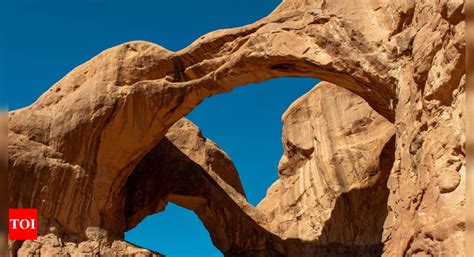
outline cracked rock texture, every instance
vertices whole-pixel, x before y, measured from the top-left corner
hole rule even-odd
[[[184,205],[197,212],[210,232],[216,246],[228,256],[313,256],[345,256],[363,252],[388,256],[463,256],[465,232],[465,139],[464,122],[465,86],[465,3],[461,0],[406,0],[402,1],[372,0],[351,1],[285,0],[268,16],[248,26],[210,32],[179,52],[172,52],[152,43],[139,41],[129,42],[106,50],[73,70],[54,85],[29,107],[9,112],[8,175],[10,207],[37,207],[40,214],[39,234],[43,237],[57,233],[62,241],[80,245],[85,242],[101,242],[89,232],[94,231],[107,238],[104,249],[117,245],[134,256],[134,247],[120,241],[125,230],[135,225],[143,215],[160,210],[168,200]],[[359,95],[344,113],[335,114],[343,103],[324,103],[330,106],[321,117],[295,112],[295,103],[283,119],[299,120],[305,141],[297,137],[290,124],[285,123],[284,140],[285,153],[279,169],[281,178],[269,191],[268,197],[256,209],[249,205],[225,154],[196,134],[183,142],[165,136],[172,126],[208,96],[229,91],[237,86],[284,76],[300,76],[320,78]],[[138,175],[155,176],[157,172],[147,161],[155,158],[176,169],[191,164],[199,175],[178,182],[175,173],[170,178],[178,183],[161,192],[135,191],[136,186],[145,183]],[[167,140],[182,153],[172,164],[157,153],[157,147]],[[10,242],[11,253],[22,255],[29,249],[39,250],[34,242]],[[203,190],[182,187],[193,178],[202,182]],[[360,105],[363,98],[374,111],[350,109]],[[219,156],[212,160],[202,155],[208,151]],[[347,212],[347,206],[361,206],[352,212]],[[331,124],[340,124],[349,127],[331,128]],[[145,199],[146,205],[138,203],[132,199]],[[282,194],[283,198],[270,201],[276,194]],[[218,222],[212,220],[216,215],[224,218]],[[395,139],[389,140],[393,125]],[[382,195],[387,194],[388,187],[388,198],[384,205]],[[378,196],[368,202],[368,194]],[[379,238],[381,218],[384,224]],[[291,215],[281,215],[286,208]],[[395,156],[390,170],[390,157]],[[222,231],[231,222],[232,228]],[[335,96],[345,93],[331,91]],[[294,210],[290,202],[296,199]],[[318,101],[306,100],[307,105]]]

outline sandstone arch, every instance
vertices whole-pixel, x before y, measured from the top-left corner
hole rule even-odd
[[[463,121],[465,72],[464,65],[465,34],[464,1],[405,1],[394,3],[387,1],[362,1],[335,4],[316,0],[289,0],[283,2],[272,14],[258,22],[244,27],[210,33],[183,50],[173,53],[150,43],[132,42],[107,50],[71,72],[29,107],[9,113],[9,167],[10,205],[16,207],[37,207],[44,216],[43,234],[49,225],[58,222],[71,237],[84,238],[87,227],[100,227],[116,235],[114,206],[121,202],[120,191],[136,165],[164,136],[168,128],[209,95],[229,91],[235,86],[282,76],[300,76],[317,77],[346,88],[360,95],[377,111],[396,125],[396,160],[388,182],[390,188],[389,211],[384,230],[385,254],[391,256],[406,253],[428,252],[441,254],[451,250],[462,253],[464,236],[464,218],[463,214],[465,161]],[[447,211],[445,216],[435,214],[440,207]],[[16,185],[20,180],[25,182],[21,188]],[[114,144],[118,138],[122,144]]]
[[[252,256],[257,253],[266,256],[311,256],[315,255],[344,256],[349,253],[361,256],[369,256],[379,253],[382,246],[381,239],[386,210],[388,191],[386,183],[393,161],[394,141],[389,139],[393,136],[393,125],[376,113],[359,97],[334,85],[322,82],[292,105],[284,116],[284,142],[288,142],[280,167],[282,178],[269,189],[267,197],[255,208],[246,202],[236,171],[229,159],[215,156],[217,152],[212,145],[205,147],[207,140],[203,139],[197,129],[186,120],[179,121],[171,128],[162,142],[143,158],[130,177],[125,187],[134,197],[125,203],[126,213],[138,213],[138,220],[135,214],[130,216],[127,226],[134,226],[144,217],[159,210],[169,201],[195,211],[209,231],[215,245],[227,256]],[[312,145],[312,153],[305,156],[298,156],[308,145]],[[336,203],[347,199],[352,204]],[[321,131],[312,125],[320,123]],[[213,165],[213,161],[219,161],[221,165]],[[355,231],[357,227],[366,231]],[[219,178],[227,178],[228,183]],[[333,164],[337,169],[330,169]],[[339,179],[345,180],[343,185]],[[350,228],[348,223],[355,227]]]

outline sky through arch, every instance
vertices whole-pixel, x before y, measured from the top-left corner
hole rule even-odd
[[[253,0],[228,0],[224,1],[208,0],[157,1],[149,0],[126,1],[122,0],[73,0],[69,1],[51,0],[5,0],[0,5],[0,83],[2,91],[0,95],[0,107],[7,103],[10,111],[32,104],[39,96],[71,70],[107,48],[132,40],[144,40],[153,42],[173,51],[181,49],[206,33],[218,29],[241,26],[254,22],[270,13],[281,2],[277,0],[265,0],[257,2]],[[255,205],[264,197],[267,187],[277,179],[277,165],[282,152],[281,141],[281,116],[291,102],[312,88],[318,82],[314,79],[298,78],[283,78],[238,88],[232,92],[210,97],[187,116],[202,129],[204,135],[214,141],[228,153],[235,163],[250,202]],[[136,228],[152,229],[157,234],[149,234],[144,231],[135,230],[128,233],[126,238],[137,244],[155,249],[172,257],[190,256],[190,250],[195,250],[207,257],[221,256],[211,244],[207,232],[192,212],[170,205],[165,212],[149,218]],[[177,231],[189,231],[190,237],[177,235],[172,237],[166,228],[171,223]],[[171,244],[161,242],[176,242]]]

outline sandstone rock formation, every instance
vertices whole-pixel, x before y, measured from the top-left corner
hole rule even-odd
[[[237,86],[283,76],[308,76],[331,82],[355,93],[395,126],[395,159],[387,183],[389,189],[387,217],[384,222],[382,242],[384,256],[423,255],[462,255],[464,250],[465,156],[464,122],[465,76],[464,60],[465,40],[464,4],[462,0],[419,1],[411,0],[401,1],[371,0],[353,1],[285,0],[273,13],[257,22],[244,27],[213,32],[202,37],[188,47],[175,53],[148,42],[130,42],[107,50],[72,71],[29,107],[9,112],[9,182],[11,207],[36,207],[41,215],[41,235],[46,235],[59,226],[62,233],[76,242],[89,240],[87,235],[92,227],[107,232],[107,237],[120,239],[125,229],[133,225],[149,206],[135,206],[126,215],[126,197],[147,197],[124,192],[137,167],[164,138],[169,128],[208,96],[228,91]],[[245,224],[260,217],[258,210],[248,207],[230,177],[224,177],[215,190],[237,194],[220,195],[239,205],[221,207],[242,209]],[[336,187],[335,193],[352,202],[365,197],[362,190],[375,190],[378,183],[369,181],[359,184],[357,191]],[[278,217],[269,225],[263,217],[255,226],[272,232],[270,238],[279,233],[284,218]],[[282,169],[282,185],[291,180],[284,172],[297,174],[306,168],[300,161],[308,156],[297,156],[292,160],[302,166]],[[294,236],[317,238],[314,234],[292,230],[282,238]],[[182,193],[170,192],[170,200],[178,202],[183,198],[188,202],[190,198]],[[242,246],[238,240],[226,239],[230,250]],[[287,255],[276,240],[268,248]],[[187,152],[189,158],[207,171],[212,168],[199,164],[199,158]],[[212,202],[206,203],[206,213],[218,212]],[[309,218],[311,224],[321,224],[327,217]],[[297,222],[291,217],[288,225],[293,228],[306,222]],[[345,203],[329,201],[332,208],[345,207]],[[341,242],[349,238],[342,236],[325,240]],[[195,192],[198,197],[197,204],[208,192]],[[264,249],[265,245],[254,245],[247,249]],[[370,166],[370,172],[385,173]],[[212,175],[201,175],[211,182]],[[229,255],[246,253],[228,251]],[[285,245],[293,245],[287,239]]]
[[[58,234],[55,229],[50,233],[38,237],[38,240],[29,240],[22,242],[14,241],[9,241],[9,252],[10,256],[68,256],[125,256],[148,257],[161,257],[163,255],[133,245],[120,239],[116,240],[109,237],[107,232],[99,228],[89,228],[86,230],[87,240],[80,242],[73,240],[69,240],[67,235]]]
[[[351,246],[355,245],[380,247],[383,226],[387,213],[386,207],[388,194],[386,183],[393,162],[394,150],[394,142],[390,140],[394,134],[394,126],[368,106],[364,100],[350,92],[328,83],[322,82],[305,95],[292,104],[283,116],[283,137],[284,153],[279,166],[280,179],[272,185],[263,201],[258,205],[258,209],[268,215],[272,230],[284,239],[290,238],[308,241],[315,241],[319,244],[338,244]]]
[[[266,224],[265,217],[247,203],[240,180],[233,164],[225,153],[211,141],[204,138],[199,130],[194,124],[183,118],[171,127],[165,137],[138,164],[124,186],[121,195],[125,205],[116,206],[116,216],[115,225],[123,232],[135,226],[147,216],[164,210],[166,205],[170,201],[194,211],[209,230],[216,246],[224,252],[234,252],[263,250],[268,247],[260,247],[279,239],[258,224]],[[37,241],[28,241],[11,246],[13,252],[21,256],[27,256],[37,254],[48,256],[82,256],[87,254],[141,256],[157,256],[157,254],[141,249],[121,240],[117,237],[100,228],[88,227],[85,232],[88,240],[83,242],[76,236],[70,234],[57,223],[48,223],[48,230]],[[269,245],[269,250],[274,247]]]
[[[266,217],[247,202],[235,167],[227,155],[212,142],[202,137],[201,133],[197,127],[184,118],[170,128],[164,139],[141,160],[126,183],[124,191],[125,205],[125,210],[116,210],[115,213],[124,213],[127,230],[135,226],[144,218],[149,215],[163,210],[168,201],[194,211],[208,230],[215,246],[227,255],[262,251],[273,252],[282,252],[279,237],[268,232],[265,226],[267,222]]]

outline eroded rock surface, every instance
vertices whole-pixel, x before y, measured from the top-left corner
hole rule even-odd
[[[382,225],[386,215],[386,205],[388,194],[385,184],[391,168],[390,155],[381,156],[382,151],[395,132],[393,124],[375,112],[363,99],[348,91],[323,81],[305,95],[292,104],[282,117],[284,154],[280,161],[279,168],[280,179],[271,186],[266,197],[258,206],[261,211],[268,214],[274,231],[284,238],[297,238],[308,241],[321,240],[325,243],[341,243],[354,244],[371,242],[375,244],[376,240],[369,240],[369,237],[381,237]],[[357,217],[348,213],[347,219],[332,217],[338,213],[333,213],[338,199],[351,192],[372,187],[377,188],[358,199],[345,200],[355,202],[353,205],[346,201],[344,209],[354,212],[367,208],[367,212]],[[331,233],[320,239],[325,223],[334,218],[341,225],[340,229],[330,229]],[[359,229],[349,228],[351,220],[359,225]],[[380,165],[385,161],[389,165]]]
[[[263,251],[271,253],[273,248],[280,249],[274,253],[283,252],[280,239],[265,229],[266,221],[265,216],[256,210],[246,200],[238,174],[230,158],[213,142],[203,137],[200,130],[184,117],[171,127],[164,138],[139,162],[120,193],[124,202],[113,210],[116,214],[115,221],[116,226],[124,231],[134,227],[147,216],[164,210],[169,201],[195,212],[209,231],[215,245],[226,255],[247,252],[257,253]],[[60,224],[49,222],[48,231],[36,241],[19,242],[10,246],[11,250],[21,256],[27,256],[31,254],[73,256],[81,256],[86,254],[141,256],[159,256],[158,254],[136,247],[120,239],[123,235],[118,236],[100,228],[88,227],[85,233],[88,241],[81,241],[81,237],[68,233]]]
[[[395,160],[387,182],[389,189],[388,212],[383,231],[383,254],[387,256],[422,255],[464,255],[465,156],[464,115],[465,89],[465,32],[464,1],[417,1],[413,0],[399,1],[372,0],[352,1],[285,0],[273,13],[257,22],[244,27],[213,32],[205,35],[183,50],[172,52],[154,44],[145,42],[130,42],[107,50],[73,70],[30,106],[9,113],[9,182],[11,207],[35,207],[41,215],[40,235],[47,235],[52,224],[60,224],[62,232],[79,241],[87,240],[87,228],[99,227],[112,237],[120,238],[127,226],[124,215],[117,215],[117,210],[125,210],[124,187],[138,164],[164,137],[169,128],[208,96],[228,91],[237,86],[284,76],[302,76],[319,78],[350,90],[366,100],[371,107],[395,126]],[[310,236],[292,229],[290,235]],[[123,219],[117,227],[117,217]]]
[[[395,132],[394,125],[375,112],[363,99],[352,93],[335,85],[325,82],[321,82],[309,92],[292,104],[283,116],[283,138],[284,154],[280,160],[279,169],[280,179],[269,188],[267,195],[256,208],[268,215],[271,230],[285,239],[299,239],[317,246],[331,245],[348,248],[355,252],[366,251],[375,255],[380,254],[382,247],[381,241],[384,221],[387,215],[387,205],[388,191],[386,184],[394,159],[394,143],[391,139]],[[302,256],[318,255],[318,251],[307,248]]]
[[[87,240],[80,242],[68,239],[68,235],[61,234],[56,230],[45,235],[39,236],[37,240],[29,240],[22,242],[18,241],[14,242],[9,242],[9,248],[10,256],[52,256],[61,257],[104,256],[122,256],[145,257],[162,257],[163,255],[131,244],[123,240],[110,238],[107,232],[103,229],[90,227],[86,230]]]

